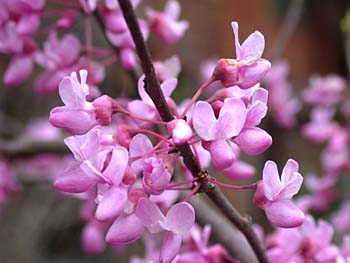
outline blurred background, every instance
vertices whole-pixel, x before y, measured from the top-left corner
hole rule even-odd
[[[349,0],[305,0],[300,19],[284,51],[276,56],[276,43],[290,0],[253,0],[249,1],[231,0],[210,0],[192,1],[180,0],[182,8],[181,18],[189,21],[191,27],[186,33],[184,39],[174,46],[165,46],[156,37],[151,37],[149,41],[152,55],[155,60],[163,60],[177,53],[182,63],[180,82],[174,97],[178,102],[194,93],[199,86],[199,72],[201,61],[212,58],[235,58],[233,33],[230,25],[231,21],[238,21],[240,28],[240,39],[242,40],[255,30],[262,31],[266,40],[265,58],[286,59],[290,67],[289,79],[296,94],[307,87],[310,74],[317,73],[323,75],[335,73],[345,77],[347,71],[344,50],[344,38],[340,29],[340,22],[350,4]],[[80,233],[83,223],[79,218],[79,201],[59,196],[48,183],[35,183],[28,181],[18,193],[11,197],[0,212],[0,263],[73,262],[128,262],[130,253],[141,253],[142,249],[140,244],[129,246],[125,254],[117,254],[109,247],[102,256],[85,256],[80,249]],[[257,171],[256,178],[261,178],[262,167],[266,159],[274,159],[281,167],[289,157],[299,161],[301,173],[320,172],[319,154],[322,147],[308,142],[300,137],[299,127],[308,120],[308,109],[303,109],[298,115],[298,126],[291,130],[279,128],[268,116],[264,121],[263,126],[272,135],[274,142],[271,148],[265,153],[256,157],[243,157],[246,161],[254,165]],[[35,94],[29,81],[21,87],[12,89],[0,87],[0,103],[1,121],[0,134],[2,139],[14,139],[20,134],[28,121],[35,117],[46,117],[51,108],[61,104],[57,95],[39,96]],[[118,96],[126,86],[129,95],[136,96],[136,90],[132,88],[127,77],[117,65],[107,68],[106,79],[101,87],[102,92],[111,95]],[[265,218],[262,212],[254,208],[252,202],[252,193],[235,193],[231,190],[222,189],[240,211],[252,215],[254,221],[266,225]],[[155,0],[144,0],[138,10],[142,10],[144,6],[151,6],[157,9],[162,9],[165,1]],[[95,23],[93,27],[94,42],[102,46],[106,44],[98,27]],[[0,72],[4,72],[9,58],[1,55]],[[72,30],[82,37],[82,22]],[[219,174],[220,180],[226,181]]]

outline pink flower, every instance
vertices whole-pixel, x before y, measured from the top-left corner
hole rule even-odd
[[[103,252],[105,244],[104,243],[104,239],[103,232],[99,223],[94,221],[88,224],[83,228],[82,233],[81,242],[82,248],[84,252],[90,255],[98,254]]]
[[[159,207],[147,198],[141,198],[138,203],[135,214],[141,220],[151,233],[158,233],[163,231],[167,231],[164,237],[160,252],[159,262],[169,263],[173,260],[180,249],[182,238],[190,230],[194,223],[195,219],[195,213],[193,207],[189,204],[185,202],[179,203],[170,208],[165,217],[159,208]]]
[[[346,88],[346,80],[336,75],[330,75],[323,77],[316,75],[310,78],[309,83],[309,88],[303,92],[303,96],[305,101],[312,105],[325,106],[332,106],[339,102],[341,98],[342,94]]]
[[[78,81],[77,76],[75,72],[71,73],[71,77],[66,77],[60,82],[59,87],[59,93],[62,100],[65,106],[57,107],[51,110],[49,120],[51,124],[58,128],[62,128],[71,133],[80,135],[85,133],[97,124],[96,121],[94,108],[92,103],[86,101],[86,97],[89,93],[87,83],[86,85],[87,74],[87,70],[80,70],[80,82]]]
[[[249,88],[261,81],[271,67],[271,63],[267,60],[261,58],[263,52],[265,47],[265,43],[264,36],[258,31],[256,31],[250,35],[248,37],[241,46],[239,41],[238,30],[238,22],[232,22],[232,25],[235,37],[236,54],[237,58],[235,59],[223,59],[219,60],[214,71],[213,76],[214,80],[220,80],[225,87],[230,87],[236,85],[243,89]]]
[[[317,107],[312,110],[311,115],[311,122],[306,124],[302,128],[302,134],[311,141],[316,143],[320,143],[325,141],[332,136],[335,131],[338,125],[334,122],[332,120],[334,113],[334,109],[319,107]]]
[[[59,82],[67,75],[72,71],[76,70],[76,63],[79,57],[80,49],[80,44],[79,39],[75,36],[71,34],[66,34],[60,41],[57,37],[57,34],[53,31],[49,36],[48,40],[44,44],[44,52],[37,52],[35,58],[36,62],[43,67],[46,71],[37,78],[35,82],[35,90],[41,94],[45,94],[57,90]]]
[[[300,189],[303,179],[300,173],[298,173],[298,163],[290,158],[283,169],[280,180],[276,164],[272,161],[267,161],[263,170],[263,177],[262,182],[258,184],[257,190],[254,197],[254,204],[262,208],[265,212],[270,222],[277,227],[288,228],[297,227],[303,223],[305,217],[302,211],[294,205],[291,199]]]
[[[149,20],[151,27],[152,31],[162,39],[165,43],[169,44],[173,44],[179,41],[183,36],[186,30],[188,29],[189,25],[187,21],[177,21],[179,17],[181,9],[178,1],[174,0],[169,0],[166,5],[163,12],[157,12],[150,8],[146,10],[146,14]]]
[[[193,114],[192,120],[194,128],[202,140],[206,141],[203,146],[210,152],[213,167],[217,169],[224,169],[230,166],[236,158],[235,154],[231,147],[230,142],[227,141],[240,133],[243,127],[246,117],[247,111],[243,102],[239,99],[232,98],[226,100],[219,111],[218,118],[216,118],[213,108],[209,103],[201,101],[196,104]]]

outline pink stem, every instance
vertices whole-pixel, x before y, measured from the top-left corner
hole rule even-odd
[[[213,77],[212,77],[209,79],[200,87],[192,98],[190,102],[187,105],[185,109],[181,115],[180,119],[183,119],[192,106],[197,100],[206,88],[214,81]]]
[[[202,184],[198,183],[188,196],[184,199],[184,202],[189,202],[189,201],[193,196],[193,195],[197,193],[201,186],[201,185]]]
[[[185,181],[184,181],[176,183],[171,184],[166,188],[168,189],[179,186],[195,182],[200,178],[193,178]]]
[[[230,189],[239,190],[256,189],[256,183],[249,185],[245,185],[241,186],[226,184],[215,180],[208,177],[207,180],[212,183],[217,185],[223,187]]]

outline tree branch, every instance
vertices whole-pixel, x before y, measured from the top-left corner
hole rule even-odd
[[[205,192],[208,196],[217,206],[226,217],[244,234],[255,253],[260,263],[267,263],[269,262],[261,244],[258,238],[252,228],[250,222],[240,215],[227,199],[218,187],[205,180],[206,176],[203,176],[204,172],[200,168],[197,163],[196,159],[188,143],[186,143],[177,147],[181,154],[187,167],[191,172],[193,176],[203,178],[201,181],[201,190]],[[118,0],[120,6],[127,24],[132,35],[145,77],[145,90],[154,103],[163,121],[168,122],[174,118],[172,113],[166,102],[156,75],[148,48],[143,38],[134,10],[129,0]],[[229,251],[233,254],[238,251]],[[247,262],[252,262],[247,259],[243,259]]]

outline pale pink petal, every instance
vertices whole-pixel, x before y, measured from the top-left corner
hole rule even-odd
[[[213,135],[210,131],[212,126],[216,123],[216,120],[213,109],[209,103],[201,101],[198,101],[194,109],[193,116],[192,120],[194,128],[200,137],[205,140],[209,141],[214,139]]]
[[[265,164],[263,171],[263,183],[264,193],[267,199],[271,201],[273,201],[275,196],[280,190],[282,187],[280,180],[276,163],[272,161],[267,161]]]
[[[130,143],[129,150],[130,158],[143,155],[147,153],[149,153],[153,150],[153,146],[151,141],[150,141],[148,137],[142,134],[136,134],[132,139]],[[135,173],[139,172],[143,170],[143,164],[144,158],[142,158],[132,162],[131,167]],[[154,154],[151,154],[146,157],[149,157],[154,156]]]
[[[162,229],[160,225],[160,223],[165,222],[166,219],[160,210],[158,206],[147,198],[141,198],[138,202],[137,207],[135,213],[136,215],[150,231],[150,232],[155,233],[160,232]]]
[[[181,10],[181,7],[178,1],[172,0],[171,0],[167,2],[164,9],[164,14],[169,18],[173,20],[177,20],[179,18]]]
[[[252,96],[252,103],[253,105],[256,101],[260,101],[266,105],[268,101],[268,90],[267,90],[263,88],[258,88],[254,93]]]
[[[172,93],[175,89],[177,85],[178,81],[177,78],[168,78],[170,79],[166,79],[161,85],[161,88],[163,92],[165,98],[166,98],[170,97]]]
[[[67,65],[68,66],[73,64],[78,57],[81,49],[80,42],[78,38],[75,35],[71,34],[66,34],[62,39],[60,43],[59,48],[57,51],[58,56],[59,55],[61,64],[63,65]]]
[[[260,101],[256,101],[248,110],[247,115],[245,126],[246,127],[252,127],[256,126],[260,124],[262,119],[266,116],[267,111],[267,107],[266,104]]]
[[[128,244],[133,242],[140,238],[144,231],[144,225],[140,219],[133,213],[134,214],[126,215],[121,215],[112,225],[107,233],[106,237],[106,241],[111,244]]]
[[[281,182],[282,184],[286,184],[292,179],[294,179],[295,175],[294,173],[298,172],[299,167],[298,163],[294,160],[293,159],[289,159],[283,169],[281,176]]]
[[[127,203],[128,197],[127,193],[127,189],[117,186],[111,186],[103,195],[103,196],[97,207],[95,215],[96,219],[100,221],[110,221],[120,216],[124,209]]]
[[[241,56],[242,52],[241,47],[239,40],[239,27],[237,22],[232,22],[231,25],[233,29],[235,41],[236,55],[237,58]]]
[[[216,139],[228,139],[234,136],[237,136],[242,129],[246,119],[247,110],[242,100],[233,98],[226,100],[220,111],[218,120],[214,127],[213,132]]]
[[[303,179],[302,175],[296,172],[294,172],[292,177],[286,182],[281,181],[283,182],[281,183],[285,185],[283,187],[276,197],[278,199],[291,199],[299,190],[303,181]]]
[[[171,207],[166,216],[167,221],[166,224],[168,230],[173,232],[179,235],[184,235],[190,230],[193,225],[195,221],[195,212],[193,208],[189,203],[185,202],[181,202]]]
[[[255,61],[261,57],[265,47],[265,41],[264,36],[258,31],[256,31],[247,37],[241,46],[242,52],[239,57],[237,56],[238,61],[239,60],[243,60],[250,64],[254,63]]]
[[[65,77],[59,84],[59,94],[62,100],[65,105],[72,109],[81,109],[83,108],[86,101],[85,96],[80,92],[75,92],[77,91],[70,77]]]
[[[171,232],[167,232],[164,237],[162,245],[160,249],[160,255],[159,262],[166,263],[171,263],[178,253],[180,249],[182,240],[181,236]]]
[[[262,80],[271,67],[271,63],[267,60],[263,59],[259,59],[257,62],[252,65],[239,68],[237,85],[241,88],[246,89],[250,88]]]
[[[268,205],[264,206],[264,210],[270,222],[275,226],[283,228],[292,228],[300,226],[304,222],[305,218],[305,216],[303,212],[290,201],[288,200],[284,200],[282,201],[277,201],[269,203]]]
[[[110,179],[111,182],[115,185],[119,185],[121,182],[125,173],[128,163],[128,152],[124,147],[116,146],[115,146],[112,152],[112,154],[111,158],[107,167],[103,172],[104,176],[105,176]]]
[[[147,119],[154,120],[158,117],[157,112],[154,106],[146,103],[144,101],[138,100],[134,100],[128,103],[128,110],[132,113],[138,116],[142,116],[142,117]],[[139,125],[145,127],[151,125],[147,122],[143,121],[135,120]]]

